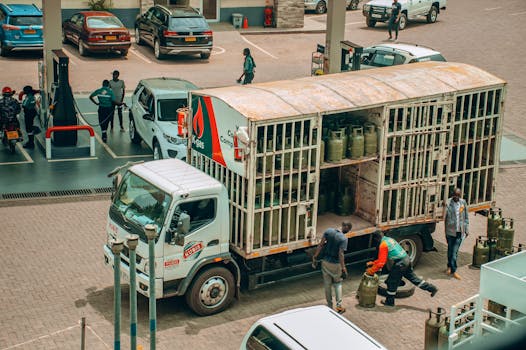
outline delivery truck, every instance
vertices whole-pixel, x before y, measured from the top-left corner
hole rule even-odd
[[[201,316],[223,311],[238,294],[240,288],[252,289],[282,281],[313,275],[310,263],[312,252],[326,229],[340,226],[342,221],[351,221],[346,258],[348,265],[372,258],[371,233],[380,230],[401,242],[415,264],[424,251],[432,250],[435,224],[443,219],[445,202],[455,186],[461,189],[471,211],[486,210],[494,203],[506,82],[467,63],[425,62],[415,64],[257,84],[190,91],[189,112],[179,118],[181,135],[188,138],[187,162],[174,159],[147,162],[129,167],[119,177],[108,216],[107,239],[104,249],[107,264],[114,265],[111,242],[132,233],[141,236],[137,251],[137,290],[145,296],[149,295],[148,265],[155,263],[156,298],[184,295],[191,309]],[[157,224],[158,234],[155,245],[155,262],[149,262],[145,224]],[[123,277],[129,278],[129,253],[125,248],[120,261]]]

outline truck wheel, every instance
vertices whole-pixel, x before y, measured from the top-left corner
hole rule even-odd
[[[194,280],[185,295],[186,301],[190,308],[197,314],[201,316],[206,316],[221,312],[229,306],[233,300],[235,287],[234,278],[231,272],[225,268],[221,267],[212,267],[201,272]]]
[[[428,14],[427,15],[427,22],[430,23],[435,23],[438,15],[438,11],[436,7],[436,6],[433,5],[430,10]]]
[[[366,22],[367,26],[371,28],[375,27],[376,23],[376,20],[371,19],[368,17],[366,17]]]
[[[395,298],[405,298],[409,297],[413,295],[415,291],[415,286],[405,278],[402,279],[396,293]],[[388,276],[389,275],[382,275],[380,277],[378,289],[378,294],[383,296],[387,296],[387,286],[385,282]]]
[[[399,30],[404,30],[407,24],[407,17],[406,13],[402,13],[400,16],[399,21]]]
[[[316,6],[315,11],[317,14],[321,14],[326,13],[327,9],[325,1],[320,1]]]
[[[421,257],[423,249],[423,244],[420,235],[410,235],[408,236],[397,237],[396,239],[408,254],[413,266],[416,266]]]
[[[133,144],[138,144],[141,142],[141,138],[139,134],[137,132],[134,121],[133,116],[130,112],[129,114],[129,133],[130,139]]]

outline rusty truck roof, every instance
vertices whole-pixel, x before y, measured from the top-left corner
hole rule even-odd
[[[250,120],[265,120],[321,113],[329,114],[392,103],[400,102],[447,93],[451,93],[506,84],[503,80],[481,69],[468,64],[448,62],[424,62],[405,65],[303,78],[262,83],[248,85],[206,89],[191,92],[195,95],[213,96],[221,100]]]

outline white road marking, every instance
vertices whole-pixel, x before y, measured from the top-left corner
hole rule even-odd
[[[222,54],[226,52],[226,49],[222,48],[223,47],[214,46],[212,50],[211,56],[212,55],[217,55]]]
[[[483,10],[488,11],[496,10],[501,8],[503,7],[496,7],[492,8],[487,8]]]
[[[46,160],[49,162],[59,162],[74,161],[91,160],[96,160],[99,158],[97,157],[87,157],[83,158],[76,158],[58,159],[52,159]]]
[[[132,47],[131,49],[130,47],[130,52],[136,56],[140,59],[147,63],[151,64],[153,62],[147,58],[139,52]]]
[[[16,146],[20,151],[28,163],[32,163],[34,162],[33,160],[23,147],[19,144],[21,143],[17,143]]]
[[[28,341],[13,345],[2,349],[3,350],[13,349],[19,347],[33,343],[40,340],[48,338],[53,336],[70,330],[79,327],[79,325],[75,325],[75,326],[68,327],[64,329],[50,333],[50,334],[43,335],[39,337],[32,339]]]
[[[104,344],[106,348],[111,350],[112,348],[107,344],[106,344],[102,338],[88,325],[86,325],[86,329],[87,327],[100,341]]]
[[[68,54],[69,58],[69,62],[73,65],[78,65],[76,61],[71,58],[74,57],[74,55],[70,52],[72,51],[67,50],[63,44],[63,50]]]
[[[510,16],[514,16],[524,14],[526,14],[526,11],[521,11],[523,12],[514,13],[510,14]]]
[[[243,36],[241,36],[242,39],[249,44],[253,46],[262,52],[275,59],[277,59],[279,58],[275,56],[263,49],[255,44],[251,42]]]
[[[352,22],[344,24],[347,26],[348,25],[360,24],[365,23],[364,21],[360,21],[358,22]]]

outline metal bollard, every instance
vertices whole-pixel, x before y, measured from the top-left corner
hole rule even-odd
[[[111,249],[114,255],[114,259],[113,263],[114,267],[114,318],[115,316],[114,325],[114,350],[120,350],[120,331],[121,309],[121,297],[120,274],[120,263],[121,261],[120,254],[123,249],[123,241],[118,239],[113,241],[111,245]]]
[[[82,317],[81,322],[81,350],[85,350],[85,334],[86,322],[86,318],[84,317]]]
[[[156,307],[155,284],[155,239],[157,236],[157,226],[152,224],[147,224],[144,228],[145,233],[148,240],[149,248],[149,261],[148,259],[149,267],[149,307],[150,329],[150,350],[155,350],[156,344]]]
[[[138,244],[139,235],[132,234],[127,236],[127,243],[129,250],[130,281],[130,337],[131,335],[130,344],[130,348],[133,350],[137,350],[137,306],[136,283],[136,248]]]

